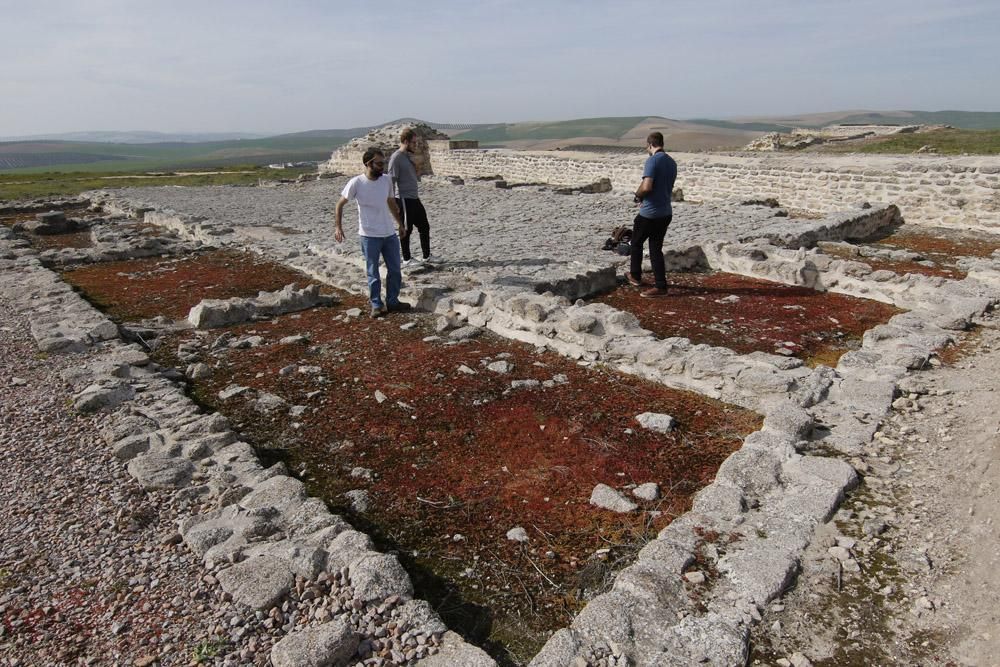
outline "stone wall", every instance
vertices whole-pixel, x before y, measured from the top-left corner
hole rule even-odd
[[[802,155],[737,155],[672,153],[679,165],[678,185],[687,200],[708,202],[773,196],[785,207],[828,213],[866,200],[895,203],[908,223],[1000,232],[1000,156],[953,157],[921,156]],[[644,156],[609,156],[570,152],[526,152],[497,149],[465,150],[445,149],[443,143],[431,145],[430,155],[436,175],[474,178],[500,175],[510,183],[546,183],[565,186],[581,186],[609,177],[615,190],[632,191],[639,183]]]
[[[424,124],[399,124],[385,126],[371,131],[367,135],[355,139],[336,150],[329,161],[323,164],[320,170],[326,172],[337,172],[349,175],[364,173],[362,156],[369,147],[375,146],[382,150],[387,160],[399,146],[399,137],[402,130],[408,126],[416,132],[414,151],[409,157],[420,175],[431,175],[433,167],[429,157],[429,142],[444,143],[439,149],[475,147],[464,145],[448,146],[447,136]]]

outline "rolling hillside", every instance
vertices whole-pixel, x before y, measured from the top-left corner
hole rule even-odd
[[[186,168],[211,167],[239,164],[251,164],[260,165],[279,162],[317,161],[327,159],[333,150],[351,137],[334,136],[322,131],[315,134],[308,133],[276,136],[270,138],[191,143],[172,142],[147,144],[55,141],[24,141],[0,143],[0,170],[47,171],[57,168],[62,171],[162,171]]]
[[[582,149],[641,151],[647,133],[658,130],[664,134],[668,150],[687,151],[738,149],[765,132],[787,132],[796,127],[815,128],[830,124],[916,124],[949,125],[965,130],[1000,129],[1000,112],[936,111],[875,111],[853,110],[778,117],[678,120],[657,116],[607,117],[557,121],[481,124],[427,123],[457,139],[480,141],[480,145],[529,150]],[[154,133],[130,132],[74,133],[66,136],[97,136],[120,139],[116,141],[24,140],[0,142],[0,171],[37,172],[45,171],[132,172],[221,167],[234,164],[259,165],[280,162],[318,161],[327,159],[335,148],[367,132],[375,126],[340,129],[312,130],[269,137],[190,142],[180,141],[134,142],[148,136],[171,136]],[[412,118],[399,118],[391,124],[423,122]]]

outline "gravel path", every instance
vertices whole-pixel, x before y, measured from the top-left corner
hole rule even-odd
[[[986,329],[969,343],[970,355],[957,363],[919,373],[907,379],[909,393],[894,402],[895,411],[863,453],[851,462],[864,476],[863,486],[853,493],[831,523],[821,527],[802,560],[802,571],[793,591],[772,603],[753,633],[753,665],[955,665],[985,667],[996,665],[1000,644],[998,597],[1000,590],[1000,495],[1000,471],[996,464],[1000,450],[1000,397],[1000,329]]]
[[[0,667],[67,665],[175,665],[180,664],[265,665],[279,653],[278,642],[287,636],[305,637],[308,628],[339,629],[354,640],[340,664],[384,666],[409,664],[437,653],[443,642],[452,645],[439,621],[428,622],[426,604],[393,596],[363,600],[355,593],[347,566],[310,579],[296,576],[291,590],[277,606],[256,610],[234,601],[222,588],[216,575],[231,563],[202,561],[183,544],[176,520],[204,511],[189,493],[143,489],[113,456],[103,432],[113,421],[106,413],[85,417],[73,411],[73,393],[61,373],[78,370],[99,353],[63,356],[38,353],[21,313],[5,298],[0,301],[0,446],[6,470],[0,480]],[[281,648],[283,666],[299,665],[301,654],[294,642]]]
[[[77,417],[69,408],[70,390],[59,377],[59,370],[81,363],[79,357],[39,356],[23,322],[2,302],[0,310],[0,445],[5,469],[0,481],[0,650],[0,665],[112,664],[151,664],[158,655],[175,656],[161,664],[187,664],[197,649],[211,650],[208,638],[213,627],[226,619],[226,606],[193,555],[178,542],[174,522],[178,512],[165,495],[143,491],[111,455],[99,433],[102,417]]]

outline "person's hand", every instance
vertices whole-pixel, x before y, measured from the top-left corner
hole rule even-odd
[[[342,243],[345,237],[343,230],[340,226],[335,229],[335,236],[334,234],[335,239],[338,243]]]
[[[406,229],[403,227],[399,227],[399,231],[398,234],[401,239],[405,239],[406,238],[408,233]]]

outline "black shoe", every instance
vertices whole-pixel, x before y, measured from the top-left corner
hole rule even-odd
[[[387,308],[388,312],[408,312],[413,309],[412,305],[406,302],[399,301],[394,304],[389,304]]]

